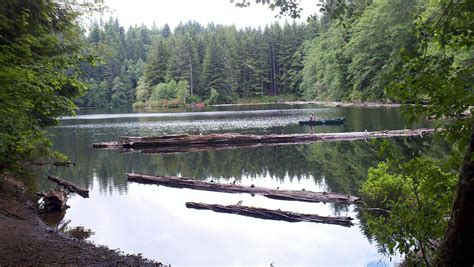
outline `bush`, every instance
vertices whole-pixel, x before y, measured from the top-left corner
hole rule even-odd
[[[133,106],[134,109],[140,109],[145,107],[145,103],[141,101],[134,103]]]
[[[191,95],[186,98],[186,102],[187,104],[198,103],[202,102],[202,100],[200,96],[196,95]]]
[[[176,85],[176,98],[183,103],[187,102],[186,101],[187,96],[188,98],[189,93],[188,89],[189,85],[187,80],[180,80]]]
[[[393,162],[380,163],[377,168],[370,168],[367,181],[363,185],[361,192],[366,206],[370,208],[378,208],[383,213],[376,213],[364,210],[361,214],[366,234],[377,242],[381,251],[390,254],[397,252],[405,255],[409,258],[420,252],[424,254],[424,258],[432,258],[437,250],[436,246],[444,235],[448,225],[451,204],[453,200],[453,194],[457,179],[456,175],[445,171],[439,167],[440,163],[423,157],[419,157],[401,165]]]
[[[177,89],[177,85],[176,81],[173,80],[167,83],[160,83],[158,84],[153,88],[150,100],[155,100],[172,99],[176,98]]]
[[[217,99],[218,101],[219,94],[216,89],[212,88],[211,87],[210,94],[209,98],[205,101],[206,105],[210,105],[217,104]]]
[[[179,99],[170,99],[172,100],[167,100],[164,102],[163,107],[174,108],[176,108],[184,106],[184,102]]]
[[[188,97],[188,89],[189,85],[187,80],[184,80],[177,82],[173,80],[166,83],[161,83],[155,86],[152,91],[151,95],[148,101],[144,103],[144,107],[145,106],[153,108],[162,107],[179,107],[184,105]],[[142,105],[138,102],[136,102],[137,108]]]

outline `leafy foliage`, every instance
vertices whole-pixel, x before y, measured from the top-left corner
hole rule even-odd
[[[145,106],[160,107],[164,106],[169,107],[175,107],[184,105],[186,103],[186,99],[188,95],[188,88],[189,86],[187,81],[183,80],[178,82],[171,80],[170,82],[157,84],[153,89],[150,97],[148,101],[144,103]]]
[[[54,1],[50,0],[30,1],[6,1],[0,2],[0,82],[2,89],[0,93],[0,115],[2,122],[0,133],[0,171],[15,169],[24,162],[39,156],[52,155],[49,149],[50,143],[46,136],[43,128],[57,124],[58,116],[74,114],[75,106],[72,99],[84,90],[85,86],[78,81],[78,66],[83,62],[92,62],[92,58],[80,56],[79,52],[82,42],[78,20],[81,13],[86,10],[92,11],[96,7],[89,3],[79,4],[74,1]]]
[[[474,5],[469,1],[440,1],[429,5],[416,22],[416,29],[417,43],[416,50],[411,53],[405,53],[402,66],[398,69],[396,74],[399,79],[394,80],[388,89],[389,94],[398,100],[413,103],[404,107],[406,115],[412,119],[416,117],[423,116],[434,118],[445,129],[444,133],[451,142],[461,141],[459,146],[465,149],[473,123],[473,112],[474,94],[473,90],[474,78],[474,51],[473,47],[474,41],[473,23],[474,19]]]
[[[457,178],[456,173],[448,172],[439,167],[440,163],[423,157],[419,157],[400,165],[392,161],[379,164],[377,168],[370,168],[368,178],[361,190],[366,207],[377,207],[376,211],[365,210],[362,214],[366,234],[376,240],[383,252],[390,254],[397,252],[413,257],[417,252],[421,252],[427,257],[433,257],[440,242],[446,231]]]
[[[322,99],[360,101],[385,101],[390,100],[383,90],[394,78],[392,74],[394,68],[400,65],[399,52],[403,50],[412,51],[414,44],[413,21],[419,9],[418,1],[380,1],[376,0],[369,4],[365,1],[354,1],[352,6],[345,11],[344,23],[334,20],[327,22],[327,29],[311,42],[305,58],[302,78],[301,89],[306,97],[310,99]],[[329,14],[322,18],[323,22]]]
[[[219,96],[219,93],[213,88],[212,87],[210,91],[210,95],[209,97],[206,101],[206,104],[211,105],[216,104],[218,100]]]

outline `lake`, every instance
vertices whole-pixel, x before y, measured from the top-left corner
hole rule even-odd
[[[122,153],[110,150],[93,150],[91,143],[116,140],[120,136],[130,135],[135,136],[175,134],[203,134],[221,132],[233,132],[258,134],[363,131],[428,127],[429,123],[406,124],[398,108],[325,107],[316,105],[293,105],[274,104],[262,105],[212,107],[205,110],[168,110],[156,113],[127,110],[84,109],[79,111],[77,117],[63,117],[60,126],[49,129],[56,149],[68,156],[78,166],[67,168],[50,168],[48,172],[90,188],[90,199],[73,196],[68,202],[69,210],[47,220],[53,226],[98,244],[120,249],[126,253],[140,253],[144,256],[174,266],[207,265],[221,266],[226,265],[310,265],[391,266],[393,261],[379,253],[375,243],[371,243],[363,233],[356,206],[274,200],[245,194],[229,194],[128,183],[125,173],[130,172],[153,175],[173,175],[218,182],[286,189],[324,190],[356,195],[367,174],[368,169],[384,159],[379,150],[381,141],[363,141],[319,143],[174,154],[162,154]],[[355,226],[349,227],[304,222],[294,223],[266,220],[199,210],[187,209],[184,203],[189,201],[222,204],[235,204],[242,199],[243,205],[325,215],[354,217]],[[396,138],[389,140],[409,157],[419,152],[426,143],[426,138]],[[306,120],[311,113],[317,118],[347,117],[346,124],[342,126],[299,127],[298,120]],[[49,185],[43,180],[39,186],[46,189]]]

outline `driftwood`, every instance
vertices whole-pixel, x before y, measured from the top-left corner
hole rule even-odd
[[[41,192],[36,194],[43,199],[43,202],[41,206],[40,206],[42,210],[47,212],[60,211],[66,209],[67,207],[66,203],[68,199],[68,194],[65,190],[61,189],[54,189],[45,193]]]
[[[74,193],[76,193],[84,198],[88,198],[89,196],[89,190],[85,188],[75,185],[75,184],[65,180],[61,179],[57,177],[52,176],[48,176],[48,180],[54,182],[65,189],[69,192]]]
[[[347,227],[353,226],[352,219],[351,217],[331,217],[321,216],[314,214],[307,214],[278,210],[272,210],[261,208],[247,206],[235,205],[230,205],[226,206],[215,204],[210,204],[191,202],[186,202],[186,207],[189,208],[205,210],[211,210],[215,212],[235,214],[245,216],[269,220],[277,220],[291,222],[309,222],[340,225]]]
[[[69,193],[76,193],[84,198],[89,198],[89,190],[76,185],[70,182],[53,176],[48,176],[48,180],[56,183],[60,187],[57,189],[53,189],[45,193],[43,192],[38,192],[36,193],[43,201],[39,208],[46,212],[61,211],[67,208],[66,202],[67,202]]]
[[[273,189],[262,187],[237,185],[232,183],[230,184],[223,184],[196,180],[189,178],[182,178],[171,176],[150,176],[138,174],[127,173],[127,180],[141,183],[156,184],[170,187],[181,188],[186,188],[200,190],[229,193],[246,193],[254,195],[261,195],[273,199],[296,201],[311,202],[337,203],[346,204],[353,204],[361,201],[357,197],[344,194],[329,192],[317,192],[302,190],[289,190]]]
[[[322,133],[313,134],[261,135],[227,133],[223,134],[197,135],[180,135],[162,136],[140,137],[121,137],[119,141],[98,143],[92,145],[94,148],[117,149],[125,151],[132,150],[139,150],[150,153],[170,153],[185,152],[242,147],[269,146],[276,145],[299,144],[317,142],[344,141],[359,140],[377,138],[384,138],[402,136],[424,136],[422,135],[433,133],[435,129],[424,129],[386,130],[387,131],[362,132]]]

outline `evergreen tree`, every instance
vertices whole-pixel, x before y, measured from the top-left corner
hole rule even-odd
[[[169,57],[170,57],[168,48],[167,44],[164,39],[160,37],[156,37],[149,52],[146,65],[144,71],[144,81],[150,86],[154,86],[159,83],[165,82],[168,65]]]
[[[215,89],[219,95],[218,102],[223,103],[229,103],[232,99],[232,92],[235,90],[236,84],[232,74],[231,63],[229,59],[229,53],[223,48],[221,44],[217,43],[216,37],[212,35],[208,44],[203,64],[203,74],[206,87],[204,97],[209,97],[211,88]]]

